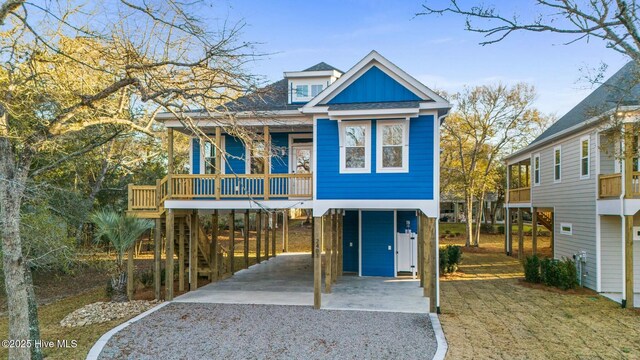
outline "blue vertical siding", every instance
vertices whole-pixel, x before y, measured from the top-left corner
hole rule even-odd
[[[394,271],[395,244],[394,221],[394,211],[362,211],[362,246],[362,276],[386,276],[391,277],[395,276]],[[388,249],[391,245],[391,250]]]
[[[225,169],[226,174],[245,174],[245,147],[242,141],[235,137],[225,134],[225,151],[227,155],[227,159]]]
[[[359,231],[359,218],[358,211],[346,211],[343,220],[343,270],[347,272],[358,272],[358,267]]]
[[[416,211],[397,211],[397,232],[401,233],[405,232],[406,226],[406,222],[409,221],[410,225],[411,232],[417,233],[417,228],[418,226],[417,221]]]
[[[352,103],[375,102],[419,101],[422,99],[381,70],[380,68],[374,66],[362,75],[328,102],[330,104]]]
[[[316,158],[317,186],[316,198],[324,200],[337,199],[364,199],[429,200],[434,198],[433,180],[434,166],[434,119],[433,115],[429,115],[411,119],[409,133],[409,173],[376,173],[375,120],[372,120],[372,129],[369,140],[372,144],[371,149],[371,173],[361,174],[339,174],[339,156],[338,125],[336,121],[321,119],[317,119],[317,154]]]
[[[272,149],[275,150],[277,156],[272,157],[271,166],[271,174],[284,174],[288,173],[289,154],[288,147],[288,133],[272,133],[271,135]]]
[[[191,145],[192,149],[192,157],[191,162],[192,170],[192,174],[200,174],[201,169],[200,168],[200,159],[201,155],[200,150],[199,139],[197,138],[193,138],[192,141]]]

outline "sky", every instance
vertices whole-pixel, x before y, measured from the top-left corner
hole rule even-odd
[[[610,76],[628,61],[624,56],[606,47],[604,42],[596,38],[564,45],[573,38],[558,34],[519,32],[496,44],[481,46],[482,35],[464,30],[464,18],[457,16],[415,16],[421,9],[422,1],[348,0],[309,1],[259,0],[219,0],[215,6],[215,21],[233,23],[242,21],[246,23],[241,36],[243,40],[256,43],[256,52],[266,55],[252,65],[250,70],[265,77],[266,82],[281,80],[283,72],[301,70],[322,61],[346,71],[372,50],[377,51],[430,88],[454,92],[473,86],[499,83],[508,84],[526,82],[535,86],[538,96],[534,105],[543,112],[560,117],[591,92],[594,86],[586,79],[603,63],[608,66],[606,76]],[[509,15],[515,11],[525,14],[534,14],[539,10],[523,1],[517,2],[518,8],[507,8],[515,3],[498,0],[487,0]]]

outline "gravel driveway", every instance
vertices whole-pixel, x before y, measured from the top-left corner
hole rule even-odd
[[[428,314],[380,312],[316,310],[302,306],[172,303],[122,330],[110,339],[100,355],[100,359],[327,359],[431,359],[436,352],[436,342]]]

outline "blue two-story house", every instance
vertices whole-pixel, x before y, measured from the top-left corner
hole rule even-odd
[[[437,222],[439,211],[439,126],[451,107],[449,102],[373,50],[348,71],[343,72],[325,63],[320,63],[305,70],[285,72],[284,78],[256,92],[229,103],[214,113],[196,112],[183,114],[187,121],[172,114],[160,114],[156,118],[165,124],[172,140],[173,131],[179,131],[191,137],[190,174],[174,174],[171,153],[169,175],[152,187],[134,186],[130,188],[129,210],[149,217],[173,216],[167,223],[167,236],[173,236],[173,219],[186,211],[252,210],[312,209],[318,241],[315,248],[330,253],[339,273],[349,272],[362,276],[394,277],[403,272],[415,272],[428,267],[435,280],[432,287],[437,288],[437,252],[426,253],[417,241],[421,216]],[[338,221],[339,242],[331,246],[332,221]],[[431,244],[437,249],[437,226],[432,226]],[[325,264],[328,272],[337,270]]]

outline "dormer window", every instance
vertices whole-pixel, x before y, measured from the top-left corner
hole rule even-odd
[[[306,98],[309,96],[308,93],[308,85],[297,85],[296,88],[296,98],[300,99],[302,98]]]
[[[319,85],[311,85],[311,96],[314,97],[318,95],[323,89],[323,85],[321,84],[317,84]]]

